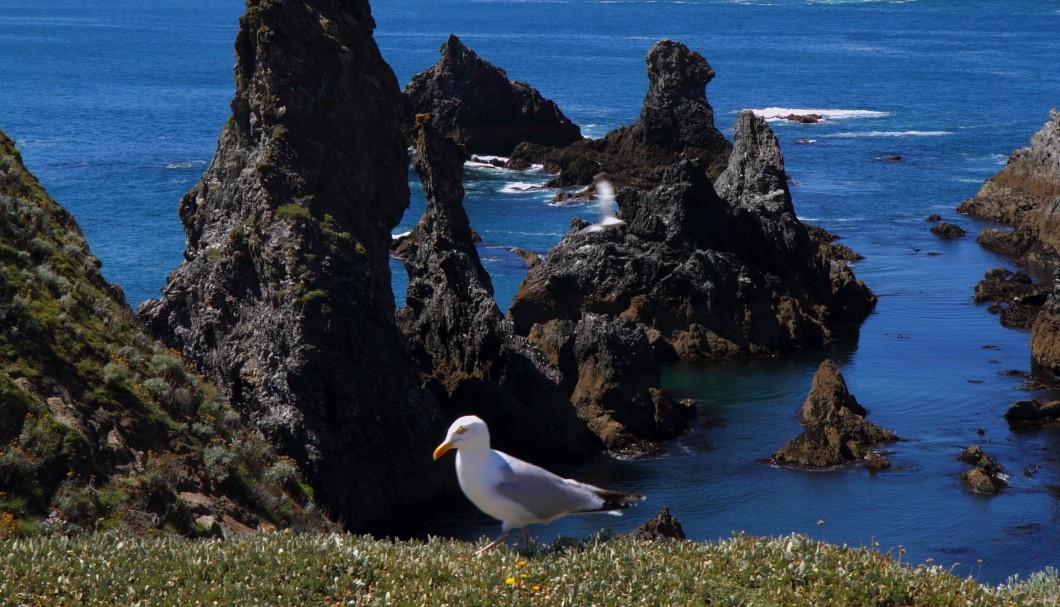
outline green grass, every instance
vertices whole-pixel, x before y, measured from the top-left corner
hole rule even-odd
[[[5,574],[0,582],[0,604],[53,605],[395,605],[586,605],[628,607],[639,605],[856,606],[1053,606],[1060,597],[1060,579],[1055,569],[991,588],[933,566],[911,566],[873,550],[829,545],[798,536],[755,538],[739,535],[717,543],[643,543],[625,539],[566,540],[525,552],[501,549],[476,557],[473,544],[449,540],[392,542],[347,535],[273,533],[224,541],[191,541],[169,536],[149,537],[106,533],[74,537],[56,536],[0,541]]]

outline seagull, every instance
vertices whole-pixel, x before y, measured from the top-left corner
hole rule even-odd
[[[580,230],[578,234],[583,234],[597,232],[615,228],[626,223],[622,220],[617,218],[614,213],[613,206],[615,195],[612,184],[607,179],[599,179],[595,184],[596,197],[599,202],[599,207],[601,215],[599,221]]]
[[[491,448],[488,428],[483,420],[475,416],[465,416],[456,420],[449,429],[445,441],[436,448],[433,454],[435,461],[451,449],[456,449],[456,470],[460,487],[469,500],[482,511],[502,523],[501,534],[494,540],[479,550],[478,555],[506,541],[508,532],[515,528],[521,528],[525,545],[529,540],[527,524],[547,524],[571,514],[604,513],[620,516],[622,509],[632,507],[646,496],[605,489],[570,479],[566,479],[534,465]]]

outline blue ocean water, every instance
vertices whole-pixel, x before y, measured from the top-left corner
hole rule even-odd
[[[855,339],[785,360],[675,366],[666,370],[666,386],[698,401],[700,414],[691,433],[657,454],[631,460],[603,458],[586,467],[561,470],[593,482],[646,492],[650,500],[633,515],[567,519],[533,532],[539,539],[586,535],[604,526],[625,533],[665,504],[693,539],[718,539],[738,530],[756,534],[805,533],[831,542],[905,549],[908,562],[932,561],[991,583],[1060,563],[1060,432],[1010,432],[1000,415],[1014,401],[1038,395],[1002,371],[1029,369],[1028,334],[1003,328],[970,294],[987,268],[1013,264],[978,247],[971,238],[943,242],[928,232],[927,215],[936,213],[974,233],[985,225],[953,211],[1043,125],[1050,108],[1060,106],[1060,2],[1037,0],[957,1],[669,0],[375,0],[376,41],[402,83],[437,60],[437,49],[451,32],[514,79],[530,82],[593,137],[636,119],[645,92],[644,55],[655,40],[673,38],[704,54],[718,75],[706,88],[719,128],[727,134],[741,109],[816,110],[828,119],[816,125],[772,121],[783,148],[796,210],[803,219],[836,233],[866,258],[853,268],[881,299]],[[124,288],[132,305],[158,294],[167,273],[179,264],[184,241],[176,210],[181,195],[196,182],[213,153],[232,95],[232,44],[244,4],[235,0],[120,0],[103,4],[2,0],[0,9],[0,127],[17,141],[26,162],[53,196],[77,217],[108,278]],[[574,216],[592,217],[590,207],[548,205],[551,192],[525,188],[546,181],[546,175],[467,167],[465,203],[502,309],[506,309],[526,270],[512,246],[544,253],[562,236]],[[820,359],[835,357],[855,397],[871,411],[869,419],[909,440],[887,448],[893,469],[873,475],[861,468],[810,473],[771,467],[760,461],[799,432],[797,413]],[[978,443],[1011,473],[1011,488],[993,499],[974,495],[960,486],[959,450]],[[468,538],[495,534],[498,526],[469,506],[416,521],[422,532]],[[422,192],[412,178],[413,202],[397,232],[410,228],[423,210]],[[402,300],[405,278],[400,263],[393,263],[395,294]]]

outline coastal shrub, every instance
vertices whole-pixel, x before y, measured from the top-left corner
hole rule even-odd
[[[282,219],[297,220],[308,220],[313,218],[309,210],[302,206],[293,203],[278,207],[275,214]]]
[[[451,540],[391,541],[341,534],[269,533],[220,541],[192,541],[170,536],[139,536],[121,532],[0,539],[6,577],[0,588],[0,604],[77,605],[153,604],[164,605],[297,605],[301,606],[364,605],[574,606],[627,607],[667,605],[804,606],[826,607],[912,605],[923,607],[1054,607],[1060,584],[1055,569],[991,588],[933,566],[911,566],[871,550],[826,545],[797,536],[769,538],[736,537],[718,542],[649,543],[603,537],[580,541],[567,540],[525,551],[499,549],[477,557],[474,544]]]

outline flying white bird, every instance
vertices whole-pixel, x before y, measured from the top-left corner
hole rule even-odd
[[[578,234],[583,234],[612,229],[625,224],[623,220],[617,218],[614,212],[613,206],[615,198],[615,193],[612,185],[607,179],[598,179],[595,184],[595,190],[601,217],[597,222],[586,227],[580,230]]]
[[[529,539],[526,527],[530,524],[546,524],[571,514],[598,513],[621,515],[621,510],[635,505],[645,496],[604,489],[570,479],[565,479],[539,467],[491,448],[488,428],[483,420],[475,416],[464,416],[453,422],[444,441],[434,451],[435,461],[451,449],[457,449],[456,470],[460,487],[469,500],[484,513],[502,522],[502,532],[496,539],[479,550],[480,554],[506,541],[508,532],[515,528],[522,528],[524,545]]]

